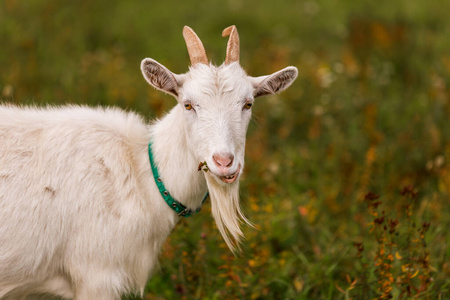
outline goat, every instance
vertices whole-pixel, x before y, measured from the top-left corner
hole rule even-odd
[[[157,265],[157,256],[163,243],[181,216],[193,214],[201,205],[204,194],[209,191],[213,216],[219,230],[230,249],[237,251],[242,235],[239,222],[248,222],[239,208],[239,179],[244,169],[245,136],[251,115],[251,108],[256,97],[279,92],[287,88],[297,77],[297,68],[289,67],[267,76],[249,77],[239,64],[239,36],[235,26],[226,27],[222,35],[229,36],[225,62],[219,67],[209,64],[202,42],[192,29],[185,25],[183,32],[191,62],[188,72],[181,75],[173,73],[155,60],[147,58],[142,61],[141,68],[144,78],[155,88],[174,96],[179,103],[164,117],[148,126],[139,115],[114,108],[90,108],[82,106],[49,107],[43,108],[0,105],[0,299],[24,299],[35,294],[50,294],[79,300],[90,299],[119,299],[123,293],[140,291],[142,296],[146,282]],[[199,162],[203,162],[209,172],[198,172]]]

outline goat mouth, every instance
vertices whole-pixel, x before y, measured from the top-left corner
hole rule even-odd
[[[236,181],[239,175],[240,171],[240,166],[239,164],[237,171],[233,173],[232,174],[219,176],[219,177],[223,182],[228,183],[232,183]]]

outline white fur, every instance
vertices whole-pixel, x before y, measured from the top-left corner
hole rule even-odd
[[[173,197],[192,209],[199,207],[204,194],[209,188],[213,214],[219,229],[230,248],[238,247],[242,232],[239,227],[240,220],[246,220],[240,211],[238,181],[226,183],[221,180],[224,171],[217,168],[212,158],[215,153],[230,153],[234,155],[234,161],[228,172],[243,171],[244,163],[245,137],[252,110],[244,109],[246,101],[253,101],[254,97],[283,90],[295,79],[297,70],[290,66],[284,73],[254,78],[248,77],[237,63],[217,67],[199,64],[183,75],[174,74],[153,60],[147,59],[142,62],[143,75],[153,86],[175,96],[179,103],[162,119],[149,126],[136,114],[112,108],[92,108],[75,106],[38,108],[0,105],[0,299],[23,299],[32,294],[47,293],[78,299],[119,299],[121,294],[130,291],[143,291],[149,275],[155,268],[159,250],[179,218],[163,200],[153,179],[147,152],[148,141],[152,139],[154,155],[162,180]],[[197,172],[198,163],[207,161],[210,172]],[[196,110],[186,110],[184,105],[187,100]]]
[[[143,290],[150,270],[154,269],[159,248],[177,221],[177,217],[163,201],[152,201],[158,193],[149,167],[147,145],[150,136],[148,128],[138,116],[115,109],[94,109],[83,107],[73,107],[40,109],[0,106],[0,296],[14,299],[25,293],[44,292],[53,292],[65,297],[81,299],[114,299],[127,290]]]

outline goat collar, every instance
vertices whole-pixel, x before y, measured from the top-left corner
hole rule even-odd
[[[201,210],[201,206],[195,210],[191,210],[182,204],[178,201],[174,199],[166,189],[158,172],[158,170],[154,161],[153,155],[151,149],[151,141],[148,146],[148,150],[149,158],[154,179],[162,197],[169,207],[173,209],[179,216],[188,217],[194,214],[199,212]],[[207,191],[203,199],[202,204],[204,203],[209,195]]]

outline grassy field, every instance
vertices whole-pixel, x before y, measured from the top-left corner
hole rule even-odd
[[[450,23],[448,19],[450,1],[332,1],[255,0],[199,1],[126,1],[86,0],[74,1],[2,0],[0,6],[0,97],[3,101],[24,104],[67,104],[112,105],[139,112],[150,119],[164,115],[176,103],[173,99],[154,90],[143,79],[139,69],[141,59],[151,56],[177,73],[187,72],[188,56],[181,33],[184,24],[191,26],[202,39],[209,57],[216,65],[223,62],[227,40],[220,35],[223,28],[235,23],[241,36],[241,63],[251,76],[267,74],[289,65],[299,67],[299,78],[289,90],[281,95],[258,99],[248,134],[245,177],[241,181],[242,204],[248,217],[257,225],[257,229],[245,228],[246,238],[242,254],[236,258],[229,252],[215,227],[207,203],[199,215],[181,221],[163,248],[161,255],[161,268],[148,283],[145,299],[450,299]]]

